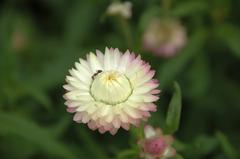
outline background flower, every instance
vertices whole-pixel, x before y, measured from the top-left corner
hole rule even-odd
[[[153,19],[145,31],[143,37],[143,43],[144,49],[145,49],[153,53],[158,56],[163,57],[170,57],[174,56],[185,44],[186,42],[186,33],[185,28],[177,21],[172,19],[166,20],[162,19]]]
[[[126,2],[122,2],[116,1],[117,2],[113,2],[112,5],[111,3],[107,9],[107,14],[111,16],[117,15],[122,16],[122,17],[127,19],[130,18],[131,18],[132,14],[131,7],[132,9],[132,3],[127,1]]]

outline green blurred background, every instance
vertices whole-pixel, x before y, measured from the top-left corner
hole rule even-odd
[[[0,5],[0,159],[7,159],[101,159],[124,158],[131,159],[139,157],[135,152],[137,139],[134,127],[130,132],[121,130],[114,136],[107,134],[101,135],[88,129],[86,125],[76,123],[72,121],[72,114],[66,113],[63,98],[64,91],[62,87],[68,71],[79,57],[85,58],[87,53],[96,49],[104,51],[105,46],[116,47],[123,51],[129,49],[142,55],[144,59],[150,62],[157,73],[156,78],[160,79],[160,86],[162,90],[158,104],[158,111],[153,113],[149,123],[155,126],[164,126],[166,111],[172,92],[171,85],[174,80],[178,81],[181,87],[183,96],[183,106],[180,129],[175,135],[176,140],[175,147],[182,156],[187,159],[234,159],[239,157],[240,139],[240,39],[240,0],[172,0],[170,15],[175,18],[180,19],[187,30],[188,38],[186,46],[176,57],[169,59],[158,58],[143,50],[141,43],[142,34],[149,18],[162,15],[163,8],[161,0],[135,0],[131,1],[133,5],[132,10],[133,15],[131,19],[123,21],[118,17],[107,17],[105,13],[107,8],[112,1],[104,0],[1,0]],[[128,37],[131,37],[131,43],[129,43]]]

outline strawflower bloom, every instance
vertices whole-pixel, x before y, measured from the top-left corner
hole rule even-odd
[[[144,128],[145,139],[140,140],[138,143],[138,144],[141,148],[142,151],[140,155],[141,155],[141,158],[146,159],[167,159],[175,156],[176,152],[174,148],[170,147],[173,142],[173,137],[169,135],[163,135],[161,130],[160,128],[154,129],[152,126],[148,125]]]
[[[181,49],[185,46],[187,37],[185,29],[178,21],[174,20],[165,20],[153,19],[145,31],[143,37],[143,45],[144,49],[151,52],[156,55],[160,57],[164,57],[169,58],[167,57],[172,57],[178,53],[180,49]]]
[[[150,115],[149,111],[156,111],[156,105],[153,103],[159,99],[157,95],[161,91],[157,89],[158,85],[158,80],[152,79],[155,73],[154,71],[150,69],[150,65],[141,59],[140,55],[136,56],[134,53],[130,53],[127,49],[126,53],[122,53],[117,49],[110,49],[106,48],[104,53],[97,50],[95,54],[91,52],[87,56],[87,60],[79,59],[79,62],[75,62],[75,67],[70,70],[70,76],[65,77],[67,84],[63,87],[68,91],[63,97],[68,101],[64,102],[67,106],[67,111],[75,114],[73,120],[79,123],[87,123],[89,128],[93,130],[97,129],[101,133],[108,131],[112,134],[115,134],[121,126],[128,131],[130,124],[137,126],[139,125],[141,120],[146,120]]]
[[[123,18],[127,18],[125,19],[131,18],[132,14],[131,10],[132,6],[131,2],[113,2],[107,9],[107,15],[113,16],[118,15],[122,16]]]

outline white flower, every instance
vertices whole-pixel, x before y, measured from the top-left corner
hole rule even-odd
[[[67,111],[74,113],[75,111],[74,121],[81,123],[88,123],[88,127],[93,130],[98,129],[101,134],[109,130],[111,134],[115,134],[120,127],[128,130],[131,123],[132,125],[138,126],[141,120],[146,120],[150,115],[149,111],[156,111],[156,106],[153,102],[160,99],[155,95],[161,93],[157,88],[159,83],[151,77],[156,73],[152,70],[150,70],[150,65],[142,60],[140,56],[136,57],[134,53],[127,51],[123,54],[117,49],[112,49],[105,48],[105,54],[97,50],[96,55],[92,52],[87,55],[87,60],[80,59],[79,62],[75,62],[75,67],[69,71],[71,75],[66,77],[67,84],[63,87],[68,91],[63,97],[68,101],[64,102],[67,106]]]
[[[112,16],[113,15],[119,15],[127,19],[130,18],[131,18],[132,14],[131,10],[132,6],[131,2],[113,2],[107,9],[107,14]]]

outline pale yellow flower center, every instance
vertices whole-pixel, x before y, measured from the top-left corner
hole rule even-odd
[[[95,76],[90,89],[90,93],[95,100],[98,101],[105,103],[105,104],[114,105],[121,103],[127,100],[128,98],[132,93],[132,87],[130,82],[128,78],[123,74],[116,71],[105,71],[107,72],[102,72],[98,74]]]

